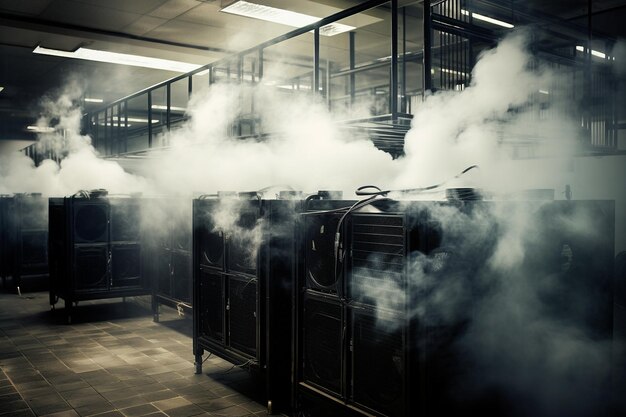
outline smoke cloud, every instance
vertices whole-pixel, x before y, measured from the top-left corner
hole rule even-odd
[[[472,81],[462,92],[442,91],[427,97],[414,116],[412,127],[405,139],[405,156],[400,162],[402,168],[396,181],[397,187],[404,188],[439,183],[454,176],[469,166],[477,164],[481,170],[465,177],[455,185],[478,186],[501,192],[531,188],[560,188],[567,179],[566,160],[577,151],[578,133],[575,122],[566,115],[565,82],[549,69],[534,61],[527,49],[527,34],[522,30],[506,38],[495,48],[482,53],[472,72]],[[541,157],[545,159],[533,161],[534,169],[529,170],[526,163],[515,162],[523,156]],[[552,112],[551,117],[539,117],[538,105],[546,106]],[[550,102],[540,104],[542,96],[549,97]],[[530,154],[515,155],[520,149]]]
[[[552,71],[534,63],[526,47],[526,36],[521,32],[505,39],[497,47],[482,54],[472,73],[472,84],[460,92],[438,92],[427,97],[416,113],[405,143],[405,156],[397,160],[374,146],[369,139],[338,127],[336,120],[363,117],[364,105],[340,115],[330,113],[322,99],[299,93],[287,94],[279,89],[262,85],[254,87],[228,84],[216,85],[194,94],[186,110],[190,120],[157,140],[171,145],[168,149],[140,163],[133,162],[131,176],[117,164],[99,158],[88,137],[80,135],[80,108],[75,105],[82,92],[78,82],[69,83],[57,98],[44,100],[39,126],[56,128],[54,133],[41,135],[39,146],[43,149],[53,149],[67,157],[59,165],[48,160],[35,168],[27,158],[16,155],[3,158],[0,174],[0,192],[40,191],[47,195],[69,195],[83,188],[105,188],[114,193],[144,192],[150,194],[175,194],[210,193],[220,190],[256,190],[273,185],[310,192],[320,189],[339,189],[350,195],[356,187],[366,184],[375,184],[395,188],[421,187],[449,179],[468,166],[478,164],[481,168],[448,185],[477,185],[499,191],[537,187],[562,189],[568,179],[567,156],[575,152],[576,124],[559,112],[563,101]],[[255,120],[269,136],[239,140],[227,134],[242,111],[241,97],[254,97]],[[533,169],[513,159],[512,146],[502,146],[505,141],[523,140],[533,137],[533,155],[548,156],[550,160],[533,160]],[[551,118],[537,119],[535,104],[539,90],[550,93],[550,107],[554,113]]]
[[[529,188],[555,189],[557,199],[572,180],[571,163],[579,138],[578,124],[568,117],[567,86],[553,71],[535,62],[527,49],[527,36],[519,31],[482,55],[472,72],[472,83],[461,92],[437,92],[428,96],[417,111],[405,140],[405,155],[397,160],[374,147],[369,139],[341,130],[323,102],[308,95],[285,94],[266,86],[215,85],[193,96],[188,108],[189,121],[162,137],[171,147],[134,167],[136,174],[129,174],[119,164],[99,158],[88,137],[79,135],[80,109],[73,104],[81,94],[78,88],[69,86],[58,100],[46,100],[40,126],[56,126],[56,133],[41,135],[40,146],[67,154],[60,164],[49,160],[36,167],[27,157],[17,154],[0,160],[0,193],[38,191],[48,195],[69,195],[80,189],[105,188],[114,193],[138,192],[188,196],[221,190],[254,191],[274,184],[297,190],[339,189],[347,193],[366,183],[392,188],[421,187],[446,181],[469,166],[478,164],[481,168],[446,183],[446,187],[479,187],[495,193],[512,193]],[[430,253],[416,252],[409,257],[409,278],[421,297],[409,300],[412,314],[428,326],[458,329],[450,349],[464,358],[457,395],[479,402],[488,392],[520,406],[508,414],[524,416],[596,415],[603,409],[605,381],[610,377],[610,341],[585,320],[595,307],[577,297],[584,289],[567,290],[572,284],[561,280],[576,249],[557,241],[557,250],[545,243],[560,228],[586,242],[601,242],[593,212],[583,210],[557,217],[544,215],[544,204],[509,204],[501,202],[467,211],[452,205],[427,207],[428,216],[444,230],[440,250]],[[240,140],[227,134],[241,111],[240,97],[252,95],[249,89],[254,89],[256,116],[268,137]],[[213,213],[215,226],[239,235],[245,229],[253,248],[258,244],[260,224],[242,228],[237,223],[235,200],[224,200],[223,210]],[[395,308],[406,294],[389,280],[384,289],[364,288],[381,308]],[[410,196],[424,199],[441,198],[436,193]],[[525,161],[516,152],[528,152],[522,156],[542,158]],[[546,266],[554,255],[561,261]],[[550,118],[540,115],[550,110]]]
[[[0,156],[0,193],[40,192],[47,196],[59,196],[70,195],[82,189],[105,188],[115,193],[136,192],[143,190],[147,184],[145,179],[134,176],[126,172],[117,163],[101,159],[91,144],[91,137],[80,135],[81,109],[75,104],[83,92],[77,83],[71,81],[56,98],[46,97],[41,101],[42,113],[36,124],[41,128],[53,128],[53,132],[40,134],[37,145],[40,152],[55,151],[60,155],[68,155],[59,164],[49,159],[45,160],[38,166],[29,158],[19,152]]]
[[[239,97],[253,87],[237,87],[226,85],[212,87],[205,95],[194,96],[190,105],[190,123],[170,135],[171,150],[162,159],[151,161],[146,167],[147,171],[154,173],[153,181],[167,193],[186,187],[191,191],[214,192],[220,190],[257,190],[274,185],[285,185],[286,189],[311,190],[327,188],[350,190],[371,179],[373,166],[380,180],[387,180],[395,169],[391,156],[379,150],[365,137],[353,137],[338,128],[324,104],[307,96],[282,97],[276,91],[264,86],[254,87],[255,107],[259,108],[259,118],[264,131],[273,133],[260,141],[256,139],[242,140],[225,135],[238,113]]]

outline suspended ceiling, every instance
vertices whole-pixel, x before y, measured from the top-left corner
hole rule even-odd
[[[247,48],[290,31],[291,27],[228,14],[220,12],[223,0],[0,0],[0,85],[5,89],[0,92],[0,140],[33,139],[33,135],[25,130],[26,126],[35,122],[39,111],[38,103],[40,98],[67,84],[68,80],[77,80],[85,89],[87,95],[112,100],[178,75],[173,72],[33,54],[35,46],[72,51],[79,47],[134,54],[201,64],[210,63],[230,53]],[[594,0],[592,22],[594,29],[615,37],[626,37],[626,0]],[[506,0],[507,5],[534,8],[581,25],[588,24],[588,0]],[[322,17],[329,15],[361,2],[353,0],[257,0],[256,2]]]

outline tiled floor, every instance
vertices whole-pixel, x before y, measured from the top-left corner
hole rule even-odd
[[[81,302],[72,315],[73,324],[65,325],[61,302],[57,311],[50,311],[47,292],[36,292],[21,295],[0,293],[0,417],[38,416],[59,417],[88,416],[110,417],[117,416],[236,416],[267,415],[257,385],[249,373],[215,357],[209,357],[204,364],[204,375],[194,375],[190,317],[179,318],[174,310],[164,307],[160,323],[153,322],[147,298],[134,298],[122,303],[121,299]]]

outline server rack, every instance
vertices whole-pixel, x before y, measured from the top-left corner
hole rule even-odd
[[[64,298],[67,320],[71,323],[72,305],[79,301],[145,295],[150,294],[150,287],[143,270],[141,229],[139,220],[141,207],[139,199],[118,197],[107,198],[105,193],[86,193],[64,198],[50,198],[49,203],[49,217],[50,289],[50,303],[53,309],[60,298]]]
[[[404,304],[400,303],[394,308],[380,310],[371,296],[389,280],[408,291],[405,260],[410,250],[425,249],[427,241],[417,242],[415,230],[408,227],[405,214],[388,204],[382,214],[379,207],[372,213],[351,212],[350,208],[356,206],[354,201],[311,201],[299,219],[299,267],[295,316],[295,378],[297,385],[297,405],[307,415],[354,415],[363,414],[408,415],[407,392],[415,385],[409,368],[415,365],[414,351],[409,348],[408,341],[417,338]],[[380,316],[388,320],[388,326],[381,325]],[[372,294],[367,293],[367,288],[373,289]]]
[[[38,280],[41,284],[37,288],[47,289],[49,271],[48,266],[48,251],[47,247],[48,237],[48,202],[39,194],[17,194],[14,199],[14,209],[15,234],[13,280],[14,285],[19,293],[26,280],[33,281]]]
[[[494,219],[486,221],[488,232],[442,223],[433,213],[454,205],[461,213],[482,212],[488,216],[495,203],[474,201],[438,202],[396,202],[381,200],[368,205],[370,210],[336,211],[312,202],[299,218],[299,264],[295,312],[294,357],[297,407],[303,415],[445,416],[470,411],[487,415],[505,415],[512,405],[496,395],[472,399],[458,397],[459,383],[469,375],[480,377],[483,368],[468,366],[463,353],[454,344],[466,329],[478,300],[487,290],[478,277],[494,248],[498,222]],[[614,209],[612,202],[555,201],[530,204],[543,228],[538,231],[537,244],[531,246],[523,267],[562,281],[564,290],[543,295],[545,304],[552,307],[557,320],[571,320],[601,338],[611,337],[612,316],[611,261],[613,251]],[[427,292],[461,276],[468,280],[463,284],[464,300],[456,306],[466,311],[456,320],[437,320],[438,308],[415,315],[416,303],[427,309]],[[412,262],[417,256],[425,259],[434,288],[419,287],[410,276],[417,273]],[[572,221],[581,211],[587,213],[593,232],[581,233]],[[582,296],[594,307],[584,310],[579,309]],[[598,380],[598,396],[606,387]],[[553,222],[558,216],[566,222]],[[338,202],[335,207],[346,206]]]
[[[159,313],[160,305],[164,304],[177,309],[182,316],[193,308],[192,276],[192,216],[191,201],[167,199],[152,199],[151,208],[147,209],[149,217],[156,217],[164,220],[158,227],[146,232],[149,247],[147,253],[151,261],[148,263],[149,273],[152,278],[153,310],[154,321],[159,321]]]
[[[291,362],[292,352],[292,304],[294,277],[294,229],[295,215],[301,204],[301,200],[292,198],[298,193],[281,193],[283,199],[265,200],[253,193],[242,193],[231,197],[195,199],[193,203],[194,257],[194,353],[197,373],[202,373],[202,356],[205,351],[215,354],[235,364],[246,368],[264,381],[269,412],[290,410],[292,401]],[[227,225],[217,220],[220,215],[233,215]]]
[[[7,218],[9,211],[9,206],[12,201],[12,197],[7,195],[0,195],[0,273],[0,278],[2,281],[3,288],[6,288],[6,281],[11,274],[9,263],[11,258],[10,251],[10,246],[8,238],[10,233],[8,226],[8,222]]]
[[[47,240],[48,235],[47,202],[40,194],[17,194],[11,197],[1,197],[0,202],[0,218],[2,234],[0,238],[0,266],[3,283],[6,287],[6,280],[10,277],[11,287],[19,293],[24,289],[24,285],[30,289],[47,289],[48,265]]]

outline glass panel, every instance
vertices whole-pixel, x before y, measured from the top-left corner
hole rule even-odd
[[[261,77],[260,72],[259,55],[259,51],[255,51],[243,57],[243,82],[248,83],[253,85],[259,82]]]
[[[118,153],[125,153],[127,150],[127,146],[126,142],[127,136],[126,115],[126,111],[127,103],[125,100],[124,102],[120,103],[119,108],[118,121],[120,126],[119,129]]]
[[[210,70],[206,70],[195,74],[192,77],[192,95],[206,90],[209,86]]]
[[[167,146],[170,144],[167,126],[165,125],[160,125],[155,123],[153,118],[152,131],[152,147],[160,147]]]
[[[149,144],[148,113],[148,92],[132,98],[128,100],[127,109],[128,122],[127,129],[127,144],[126,148],[128,152],[143,150],[147,149]]]
[[[167,139],[163,135],[167,130],[168,117],[167,108],[167,86],[165,85],[151,91],[152,96],[151,107],[152,112],[151,116],[152,132],[152,147],[157,147],[164,146]]]
[[[181,124],[186,118],[186,112],[189,99],[189,77],[185,77],[172,83],[170,86],[170,128],[174,128],[174,124]]]
[[[109,124],[110,138],[110,145],[108,150],[109,154],[119,153],[119,126],[120,122],[118,114],[119,114],[119,105],[113,105],[110,110]]]
[[[293,93],[304,93],[308,94],[312,92],[313,86],[314,54],[314,38],[312,33],[306,33],[299,36],[287,40],[275,45],[265,48],[263,55],[264,60],[263,65],[263,84],[275,88],[277,92],[292,94]]]
[[[423,98],[423,50],[424,46],[423,39],[423,5],[417,2],[398,8],[398,55],[398,112],[402,113],[413,114]]]
[[[336,22],[356,28],[350,31],[328,36],[320,36],[320,77],[324,91],[328,87],[326,95],[331,110],[338,115],[350,110],[353,117],[390,114],[390,101],[391,39],[391,15],[390,3],[386,3],[378,7],[349,17]]]
[[[151,104],[152,116],[153,124],[160,125],[167,125],[167,86],[162,86],[153,90],[152,89]]]
[[[259,60],[259,51],[257,50],[247,55],[242,58],[242,83],[243,87],[241,93],[240,105],[241,111],[236,132],[240,136],[251,136],[259,134],[260,124],[256,114],[255,101],[255,87],[260,80],[261,76],[260,71],[261,66]]]
[[[91,115],[89,123],[90,123],[89,132],[88,132],[91,138],[93,147],[97,149],[98,135],[99,130],[98,121],[98,117],[97,113],[95,113]]]
[[[452,90],[463,90],[469,83],[471,72],[471,66],[470,51],[472,50],[469,38],[438,30],[433,30],[432,65],[431,71],[433,79],[433,87],[437,89]]]
[[[102,111],[98,113],[98,132],[97,141],[95,146],[99,153],[103,154],[105,153],[106,135],[106,111]]]
[[[239,59],[237,58],[235,59],[230,59],[225,61],[221,61],[214,66],[212,73],[212,78],[211,83],[226,82],[239,82],[239,74],[238,67]]]

